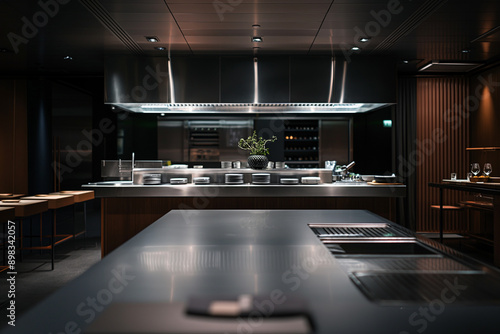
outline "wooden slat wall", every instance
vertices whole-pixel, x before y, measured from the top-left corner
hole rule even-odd
[[[465,178],[469,165],[466,149],[469,139],[469,122],[467,102],[468,92],[468,80],[464,77],[447,77],[445,78],[418,78],[417,83],[417,147],[416,151],[417,177],[417,231],[438,231],[438,211],[429,209],[432,204],[439,204],[439,193],[437,189],[428,187],[428,182],[438,182],[444,178],[449,178],[451,172],[456,172],[459,178]],[[463,230],[464,219],[462,213],[445,212],[445,231],[456,232]],[[460,192],[450,192],[444,191],[444,204],[458,204],[466,195]]]
[[[500,82],[500,66],[498,66],[476,75],[471,78],[470,89],[472,95],[478,99],[479,103],[474,106],[471,110],[470,125],[471,129],[470,138],[470,147],[500,147],[500,89],[497,87]],[[479,162],[482,170],[485,162],[491,162],[493,169],[491,176],[500,177],[500,151],[469,151],[469,158],[470,162]],[[485,84],[490,85],[490,89]]]
[[[27,194],[28,190],[28,171],[27,124],[27,104],[26,82],[23,80],[17,80],[5,79],[0,81],[0,186],[0,193],[18,193]]]

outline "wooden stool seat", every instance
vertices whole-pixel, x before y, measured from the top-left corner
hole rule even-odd
[[[449,205],[443,205],[443,210],[462,210],[463,208],[463,206]],[[439,210],[440,209],[440,205],[430,205],[431,209],[435,209]]]

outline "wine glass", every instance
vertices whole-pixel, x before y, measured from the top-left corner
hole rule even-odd
[[[491,163],[485,163],[484,166],[483,171],[486,176],[490,176],[488,175],[492,172],[492,168]]]
[[[471,165],[471,172],[475,175],[473,176],[477,176],[480,172],[480,167],[479,163],[474,163],[472,164]]]

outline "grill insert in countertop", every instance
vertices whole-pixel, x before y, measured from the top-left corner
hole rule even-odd
[[[399,306],[408,303],[424,303],[443,298],[443,291],[453,295],[454,303],[466,304],[485,303],[499,304],[500,300],[500,286],[496,277],[482,273],[386,273],[354,272],[349,275],[356,286],[371,300],[377,303],[390,305],[394,304]],[[451,290],[455,288],[455,293]]]
[[[412,235],[391,225],[383,223],[365,223],[353,224],[331,223],[326,224],[309,224],[309,226],[320,239],[329,238],[353,238],[386,239],[397,238],[399,239],[404,238],[415,239]]]

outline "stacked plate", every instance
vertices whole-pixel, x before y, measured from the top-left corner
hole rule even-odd
[[[320,177],[302,177],[301,179],[301,183],[306,184],[318,184],[320,181]]]
[[[268,173],[255,173],[257,174],[252,174],[252,183],[257,184],[269,184],[270,182],[270,174]]]
[[[240,184],[244,183],[243,178],[243,174],[225,174],[225,183],[228,184]]]
[[[154,185],[161,184],[161,174],[144,174],[143,179],[143,184],[146,185]]]
[[[229,169],[232,168],[232,162],[230,161],[221,161],[221,168],[225,169]]]
[[[194,178],[193,179],[193,183],[198,184],[209,184],[210,182],[210,177],[196,177]]]
[[[299,179],[297,178],[281,178],[280,181],[281,184],[297,184],[299,183]]]
[[[187,184],[187,180],[189,179],[186,178],[171,178],[170,181],[171,184]]]

